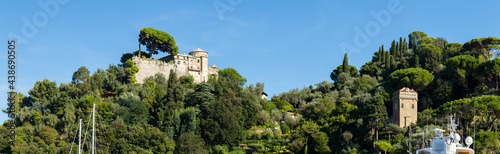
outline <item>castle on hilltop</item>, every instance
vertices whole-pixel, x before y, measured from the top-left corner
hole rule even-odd
[[[137,83],[143,83],[146,77],[153,76],[157,73],[162,73],[167,79],[172,69],[177,75],[177,77],[186,76],[191,76],[194,78],[194,82],[197,83],[208,81],[209,77],[213,75],[218,76],[218,68],[214,64],[209,68],[208,61],[208,52],[205,51],[198,48],[187,55],[183,54],[171,55],[158,59],[159,60],[137,57],[133,57],[132,60],[139,69],[139,70],[136,74]]]

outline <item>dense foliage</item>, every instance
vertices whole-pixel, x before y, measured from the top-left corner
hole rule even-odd
[[[432,128],[443,128],[447,125],[442,121],[452,112],[460,120],[459,131],[462,135],[475,136],[476,152],[498,153],[500,148],[499,136],[500,100],[498,88],[498,79],[500,75],[500,61],[498,52],[500,39],[492,37],[474,39],[464,44],[450,43],[444,38],[433,38],[422,32],[414,31],[406,38],[392,41],[388,51],[382,45],[374,54],[373,58],[359,69],[350,65],[346,53],[342,63],[338,62],[330,75],[333,82],[325,81],[300,89],[295,89],[273,96],[268,100],[260,99],[265,87],[263,83],[251,84],[233,68],[222,69],[207,82],[195,83],[192,76],[178,77],[173,70],[169,76],[158,74],[147,78],[140,84],[134,79],[138,69],[129,58],[147,53],[139,50],[133,53],[123,54],[120,65],[111,65],[106,69],[98,69],[92,73],[84,66],[74,72],[70,82],[58,84],[48,79],[37,81],[27,95],[18,93],[16,107],[16,139],[8,139],[9,122],[5,122],[0,128],[0,153],[65,153],[77,151],[77,129],[81,118],[83,127],[82,140],[84,153],[90,150],[90,128],[92,108],[96,104],[96,140],[98,153],[271,153],[406,153],[410,142],[413,151],[430,143],[423,140],[432,137]],[[418,122],[409,129],[388,123],[392,115],[392,92],[403,87],[411,87],[419,93]],[[148,46],[149,56],[160,51],[176,54],[177,50],[174,39],[166,33],[149,28],[141,29],[140,43]],[[408,141],[410,132],[412,140]]]

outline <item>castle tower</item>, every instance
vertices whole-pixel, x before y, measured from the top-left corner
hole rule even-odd
[[[196,70],[197,72],[191,72],[195,78],[195,80],[197,83],[205,81],[208,81],[208,52],[205,51],[199,48],[198,48],[195,50],[190,52],[189,55],[191,55],[196,58],[195,59],[193,62],[193,69],[189,70],[191,71]]]
[[[418,95],[416,91],[412,89],[405,87],[403,87],[403,88],[393,93],[392,101],[393,103],[393,123],[401,127],[405,127],[410,125],[412,123],[416,123],[417,121],[417,113]]]

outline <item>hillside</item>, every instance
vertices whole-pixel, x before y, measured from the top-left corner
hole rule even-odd
[[[17,127],[15,140],[9,140],[10,122],[6,121],[0,128],[0,153],[65,153],[77,151],[77,131],[79,119],[83,120],[82,125],[86,131],[91,121],[92,104],[96,104],[96,133],[97,153],[274,153],[373,153],[386,150],[393,153],[406,153],[409,129],[413,139],[411,143],[414,150],[430,143],[423,143],[423,138],[432,138],[431,127],[444,128],[447,114],[455,113],[460,122],[461,136],[474,136],[476,152],[500,152],[499,137],[500,100],[498,88],[498,78],[500,74],[499,39],[495,37],[477,38],[463,44],[449,42],[444,38],[433,38],[420,31],[413,32],[406,37],[393,40],[390,47],[382,46],[374,52],[373,58],[359,69],[350,65],[347,54],[330,76],[333,82],[325,81],[300,89],[294,89],[272,97],[270,101],[260,98],[264,90],[264,83],[251,84],[233,68],[220,69],[217,77],[211,76],[207,82],[195,83],[192,76],[179,76],[172,70],[168,76],[159,73],[147,78],[140,85],[134,77],[139,70],[131,60],[131,56],[151,57],[159,51],[177,55],[178,49],[173,38],[167,33],[150,29],[143,29],[139,37],[153,32],[163,36],[165,44],[156,46],[150,43],[139,42],[147,46],[149,53],[141,51],[125,54],[121,57],[121,64],[91,72],[83,66],[74,72],[71,82],[58,85],[55,81],[44,79],[36,82],[28,94],[18,93],[14,120]],[[418,122],[410,128],[404,128],[388,123],[392,117],[392,92],[407,86],[418,91]],[[84,153],[90,150],[90,133],[86,133],[84,145]]]

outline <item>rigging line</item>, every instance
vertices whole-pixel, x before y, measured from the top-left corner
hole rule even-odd
[[[101,126],[104,136],[104,138],[107,142],[108,141],[107,138],[105,131],[106,130],[102,127],[105,127],[107,125],[103,125],[102,120],[100,122],[98,119],[98,123],[102,125]]]
[[[71,146],[70,150],[70,154],[71,154],[73,145],[76,138],[76,134],[79,134],[77,133],[79,128],[77,126],[77,132],[76,132],[73,140]],[[81,130],[80,129],[80,131],[81,131]]]
[[[474,134],[474,139],[476,139],[475,136],[475,127],[476,127],[475,123],[475,119],[476,109],[474,105],[474,113],[473,118],[474,126],[473,130]],[[475,150],[475,144],[473,144],[473,150]]]
[[[84,147],[86,139],[86,136],[89,128],[90,120],[90,116],[89,118],[86,130],[85,131],[84,139],[82,147]]]

